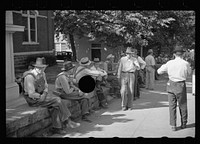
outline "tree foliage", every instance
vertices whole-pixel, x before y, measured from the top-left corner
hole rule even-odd
[[[194,37],[195,17],[194,12],[190,11],[140,11],[104,10],[54,10],[55,30],[56,35],[60,32],[66,35],[75,35],[80,37],[86,36],[92,39],[99,39],[103,43],[112,48],[116,48],[118,46],[126,45],[128,44],[133,46],[136,45],[144,46],[148,45],[148,42],[153,41],[163,46],[169,46],[175,38],[186,45],[190,45],[194,41]],[[75,48],[72,40],[72,49],[76,49]]]

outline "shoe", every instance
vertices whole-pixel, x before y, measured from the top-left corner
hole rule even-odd
[[[90,123],[93,122],[86,117],[88,116],[83,115],[82,117],[82,121],[85,121]]]
[[[72,122],[74,121],[69,120],[67,126],[68,127],[72,128],[76,128],[80,126],[80,123]]]
[[[122,111],[126,111],[127,109],[128,108],[124,107],[123,106]]]
[[[128,107],[127,110],[133,110],[133,108],[132,107]]]
[[[176,129],[177,131],[176,126],[173,126],[171,127],[172,131],[176,131]]]
[[[95,113],[95,111],[91,109],[90,108],[89,113]]]
[[[181,129],[185,129],[186,128],[186,124],[182,124],[181,127]]]
[[[66,131],[61,128],[52,128],[52,133],[55,134],[66,134],[68,132]]]

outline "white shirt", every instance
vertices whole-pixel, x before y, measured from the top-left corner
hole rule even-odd
[[[155,65],[155,60],[153,56],[152,55],[148,55],[145,59],[146,64],[147,66],[151,66]]]
[[[35,80],[33,76],[31,75],[27,75],[24,79],[24,91],[28,93],[29,97],[35,98],[39,98],[40,94],[35,91],[35,85],[34,87]],[[37,77],[40,78],[38,77],[43,76],[45,81],[45,87],[44,91],[47,92],[48,92],[48,86],[45,73],[44,72],[40,74],[38,73],[37,72],[35,69],[29,71],[34,74],[36,77],[37,79]]]
[[[173,60],[168,61],[166,64],[164,64],[157,70],[158,74],[161,74],[165,72],[168,73],[169,77],[169,79],[175,82],[182,81],[186,80],[188,74],[189,75],[191,73],[191,69],[189,63],[181,58],[179,57],[177,57]]]
[[[100,72],[96,70],[93,70],[86,68],[85,69],[81,71],[81,72],[76,75],[76,82],[78,83],[80,79],[84,76],[88,75],[97,77],[98,76],[100,75]],[[82,67],[83,69],[83,66],[79,66],[76,71],[76,74]]]
[[[137,59],[133,57],[129,58],[127,57],[129,56],[125,56],[121,58],[119,62],[119,65],[118,70],[117,77],[120,78],[121,72],[135,72],[136,68],[138,71],[140,68],[140,66]]]
[[[144,69],[146,65],[146,63],[139,55],[138,57],[138,61],[141,67],[141,69]]]

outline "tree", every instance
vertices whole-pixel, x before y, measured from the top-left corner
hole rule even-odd
[[[124,11],[116,10],[118,11],[102,10],[94,10],[90,11],[86,10],[81,11],[75,10],[67,10],[63,11],[57,10],[54,11],[55,19],[54,17],[55,23],[55,32],[57,33],[61,32],[61,33],[66,35],[70,35],[70,42],[72,47],[73,55],[74,56],[73,60],[76,60],[76,52],[73,37],[73,35],[77,35],[80,37],[87,36],[91,39],[101,39],[99,40],[111,48],[115,48],[118,46],[128,45],[133,46],[138,45],[143,46],[148,45],[148,42],[154,34],[151,30],[163,27],[167,27],[170,22],[174,20],[173,18],[169,17],[159,18],[159,12],[155,11]]]

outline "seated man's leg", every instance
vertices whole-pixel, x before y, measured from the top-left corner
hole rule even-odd
[[[81,112],[82,118],[83,121],[92,122],[92,121],[87,118],[87,115],[89,115],[89,103],[88,99],[84,98],[85,99],[78,100],[81,108]]]
[[[102,107],[103,108],[107,108],[107,102],[106,98],[101,90],[97,90],[97,96],[99,100],[101,108]]]

